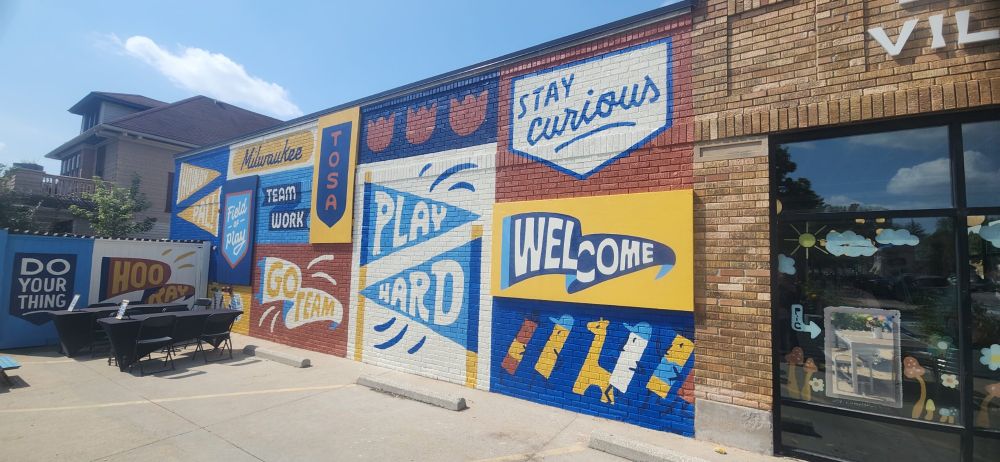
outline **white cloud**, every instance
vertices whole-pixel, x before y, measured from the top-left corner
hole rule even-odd
[[[6,147],[6,143],[2,142],[0,142],[0,151],[3,151]]]
[[[995,165],[993,161],[989,157],[978,151],[970,150],[965,150],[964,157],[967,187],[989,187],[996,184],[1000,175],[1000,165]]]
[[[868,256],[872,256],[877,250],[872,241],[849,230],[842,233],[832,229],[827,235],[825,247],[833,256],[847,256],[851,257]]]
[[[928,152],[932,150],[943,151],[947,149],[947,133],[944,127],[936,128],[904,130],[903,131],[885,132],[854,136],[847,139],[849,143],[857,145],[895,149],[905,149],[909,151],[919,151]]]
[[[120,44],[127,55],[140,59],[154,68],[179,87],[230,103],[282,118],[298,117],[304,113],[290,100],[288,92],[281,86],[249,74],[243,66],[221,53],[214,53],[197,47],[186,47],[174,53],[145,36],[131,36]]]
[[[837,194],[830,197],[824,200],[828,205],[835,206],[849,206],[855,204],[863,205],[863,201],[856,200],[845,195]]]
[[[887,186],[887,191],[892,194],[905,195],[925,195],[931,193],[939,193],[943,187],[947,187],[950,183],[950,166],[948,158],[940,158],[910,167],[900,168],[890,180]]]
[[[887,192],[899,195],[921,195],[940,194],[947,191],[950,184],[950,161],[946,158],[939,158],[934,160],[918,164],[912,167],[900,168],[890,180],[887,186]],[[966,181],[968,185],[992,185],[1000,175],[1000,166],[994,165],[989,157],[977,151],[967,150],[965,154],[965,161]]]

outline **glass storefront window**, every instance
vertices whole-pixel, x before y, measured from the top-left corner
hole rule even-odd
[[[952,207],[951,165],[949,159],[948,126],[940,126],[781,144],[775,150],[772,167],[777,178],[777,194],[783,210],[790,212],[844,212],[945,208]]]
[[[967,221],[969,246],[970,290],[972,309],[972,343],[973,403],[975,415],[975,427],[984,429],[1000,431],[1000,214],[990,216],[970,216]]]
[[[1000,121],[985,121],[987,122],[968,123],[962,125],[962,133],[964,156],[967,205],[971,207],[981,207],[1000,206]]]
[[[952,425],[960,424],[958,293],[955,257],[955,226],[951,217],[841,220],[816,222],[792,221],[779,224],[777,303],[788,316],[781,325],[777,359],[782,365],[781,397],[898,417]]]

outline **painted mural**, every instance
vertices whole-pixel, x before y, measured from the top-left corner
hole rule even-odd
[[[170,303],[190,304],[196,297],[207,292],[207,264],[209,257],[209,247],[204,244],[149,241],[126,241],[106,239],[94,240],[89,295],[89,303],[128,301],[134,304],[143,303],[153,304]]]
[[[175,175],[173,209],[171,220],[170,237],[174,239],[208,241],[215,247],[219,242],[219,221],[222,185],[225,184],[229,147],[225,146],[204,153],[175,161]],[[216,255],[214,251],[210,258],[208,274],[214,279],[216,263]]]
[[[360,119],[360,112],[358,107],[321,117],[318,123],[318,130],[320,138],[319,149],[314,168],[313,187],[315,191],[312,212],[312,224],[309,237],[310,243],[347,243],[351,241],[352,230],[354,186]]]
[[[209,288],[209,297],[212,301],[212,309],[234,309],[243,311],[243,314],[238,317],[234,323],[232,329],[233,332],[249,336],[250,312],[252,305],[253,294],[251,286],[225,286],[212,283]]]
[[[357,200],[360,205],[360,236],[356,236],[357,283],[356,292],[355,358],[471,386],[488,386],[485,371],[488,357],[482,357],[480,333],[488,324],[489,298],[483,289],[483,265],[487,260],[488,236],[484,231],[490,222],[494,186],[492,172],[495,145],[488,144],[417,157],[403,161],[389,161],[364,165],[361,169]]]
[[[249,143],[231,147],[228,165],[228,178],[233,179],[256,175],[262,175],[311,166],[313,162],[313,151],[315,134],[310,128],[289,133],[285,133],[256,140]]]
[[[551,200],[500,203],[494,206],[494,228],[498,234],[493,246],[494,266],[492,286],[494,296],[682,310],[693,311],[693,199],[691,190],[673,191]]]
[[[689,435],[693,434],[693,392],[689,383],[694,362],[693,347],[693,317],[686,313],[540,301],[496,298],[493,306],[491,380],[492,391],[593,415],[634,423],[651,428]]]
[[[661,40],[619,50],[590,58],[516,77],[511,80],[509,143],[511,152],[546,164],[558,170],[579,178],[587,178],[618,158],[627,155],[672,125],[672,84],[671,39]]]
[[[313,122],[179,161],[174,238],[205,239],[218,247],[212,281],[218,282],[220,304],[245,303],[235,330],[256,337],[578,411],[688,435],[693,434],[693,208],[690,141],[672,135],[690,107],[674,103],[685,77],[678,69],[688,39],[664,38],[669,28],[648,33],[605,38],[491,72],[320,117]],[[218,277],[234,262],[251,262],[252,275],[246,282]],[[253,193],[230,196],[235,184],[254,181]]]
[[[253,299],[249,319],[249,333],[254,336],[342,357],[346,355],[347,335],[349,319],[350,249],[347,245],[312,246],[305,244],[293,245],[258,245],[254,272]]]
[[[228,181],[223,185],[219,219],[221,227],[218,249],[219,256],[214,280],[221,283],[246,285],[250,283],[253,255],[253,250],[258,180],[257,175]]]
[[[359,153],[359,163],[376,162],[490,143],[496,141],[497,87],[497,73],[466,79],[444,87],[414,94],[375,105],[362,108],[362,141]]]

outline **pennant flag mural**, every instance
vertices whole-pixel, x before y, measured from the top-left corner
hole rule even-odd
[[[361,291],[362,295],[381,306],[393,309],[395,313],[430,328],[434,332],[472,352],[477,351],[477,341],[479,302],[478,290],[479,284],[479,261],[481,257],[481,239],[476,239],[372,284]],[[381,349],[390,348],[402,339],[402,334],[374,347]]]
[[[177,216],[195,225],[199,228],[215,236],[218,236],[219,205],[220,201],[221,186],[178,213]]]
[[[478,219],[480,215],[447,203],[392,189],[378,184],[365,183],[365,202],[366,206],[363,224],[361,264],[365,265],[404,249],[432,239],[458,227]]]
[[[255,198],[258,181],[257,175],[229,181],[223,187],[219,221],[222,226],[219,252],[222,259],[217,266],[216,282],[228,284],[249,285],[251,280],[254,224],[255,210]]]
[[[691,190],[495,204],[493,226],[500,233],[493,243],[494,267],[492,278],[492,292],[494,296],[693,311],[693,199]]]
[[[186,163],[181,163],[179,171],[178,186],[176,203],[179,204],[188,198],[200,189],[219,177],[221,173],[215,170],[196,166]]]
[[[315,160],[313,183],[314,198],[309,243],[344,243],[351,242],[354,193],[354,178],[358,140],[360,109],[354,108],[319,118],[318,126],[320,141],[318,154]]]
[[[512,152],[543,163],[580,179],[586,178],[646,143],[671,126],[673,107],[671,68],[671,40],[667,38],[538,72],[519,76],[511,80],[509,143]],[[609,69],[623,69],[629,72],[608,72]]]

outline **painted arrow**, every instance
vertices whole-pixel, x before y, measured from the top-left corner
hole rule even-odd
[[[799,304],[792,304],[792,313],[791,322],[793,330],[800,332],[805,332],[810,334],[811,339],[815,339],[823,331],[815,322],[811,321],[807,324],[804,323],[803,316],[803,306]]]

